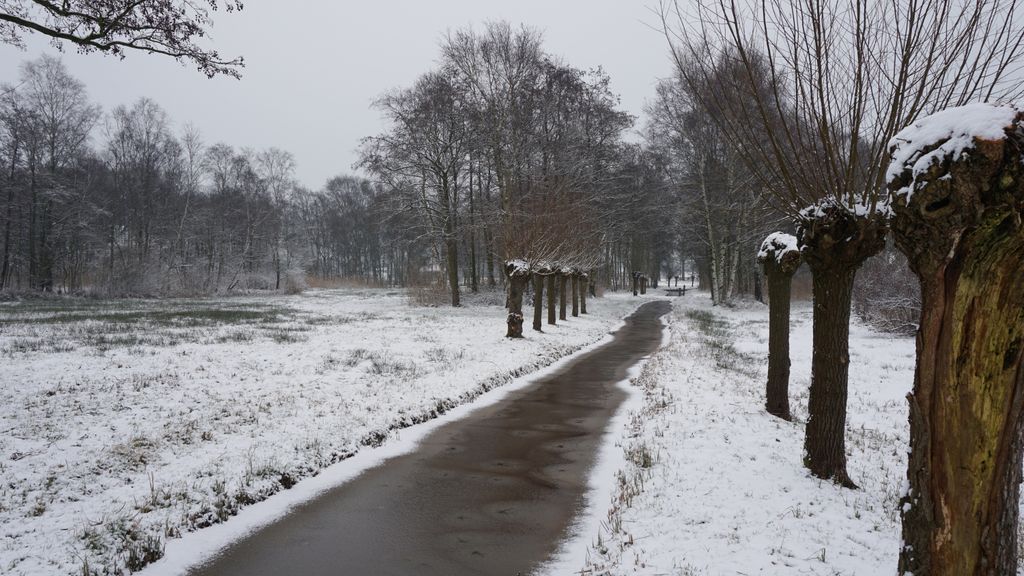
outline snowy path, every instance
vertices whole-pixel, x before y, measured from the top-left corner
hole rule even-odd
[[[625,378],[630,367],[657,348],[663,335],[659,318],[671,308],[665,301],[647,303],[628,319],[612,341],[576,359],[561,370],[493,404],[437,429],[412,453],[392,459],[295,510],[286,517],[228,548],[223,554],[193,575],[323,574],[444,574],[526,574],[554,552],[583,500],[588,474],[608,422],[626,395],[616,384]]]

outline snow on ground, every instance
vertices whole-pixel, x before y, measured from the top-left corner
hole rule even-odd
[[[505,339],[502,300],[455,309],[411,306],[402,292],[379,290],[323,290],[296,296],[230,298],[217,300],[43,301],[5,303],[0,313],[0,478],[0,573],[14,575],[112,573],[141,567],[162,555],[165,539],[230,519],[241,508],[265,498],[367,447],[387,442],[393,429],[426,420],[596,341],[638,305],[636,299],[614,296],[591,301],[587,315],[514,341]]]
[[[913,384],[914,339],[881,334],[855,322],[851,328],[851,360],[847,442],[849,472],[862,489],[850,491],[809,476],[801,462],[811,355],[811,305],[793,304],[791,402],[798,423],[786,423],[763,412],[767,359],[767,308],[759,304],[743,304],[735,308],[712,307],[705,293],[675,299],[669,344],[652,357],[634,383],[644,389],[644,405],[631,416],[618,442],[628,463],[618,471],[603,529],[592,535],[585,565],[576,574],[643,574],[650,575],[745,574],[874,575],[895,573],[900,537],[897,504],[905,473],[908,432],[905,396]]]

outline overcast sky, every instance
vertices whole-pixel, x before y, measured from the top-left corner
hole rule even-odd
[[[223,77],[209,80],[194,68],[160,56],[132,53],[123,61],[97,54],[79,55],[70,47],[61,55],[72,74],[86,83],[91,98],[107,110],[147,95],[167,110],[177,129],[187,122],[199,127],[207,144],[221,141],[239,147],[279,147],[295,154],[300,183],[317,189],[331,176],[352,171],[359,139],[379,132],[383,126],[378,113],[369,106],[375,97],[390,89],[409,85],[437,62],[439,42],[448,30],[500,19],[531,25],[543,30],[546,50],[579,68],[604,67],[611,77],[613,90],[621,96],[624,110],[641,117],[644,102],[652,96],[657,79],[668,75],[670,68],[665,39],[651,28],[656,19],[647,0],[395,0],[382,1],[266,0],[247,2],[242,13],[218,16],[212,42],[224,57],[242,55],[247,60],[241,81]],[[0,44],[0,82],[14,83],[20,62],[46,52],[57,53],[46,40],[27,35],[27,51]]]

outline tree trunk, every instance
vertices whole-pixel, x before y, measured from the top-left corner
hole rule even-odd
[[[826,201],[799,221],[798,236],[801,253],[813,273],[813,338],[811,383],[808,406],[809,416],[806,428],[804,462],[814,476],[830,479],[845,487],[857,488],[846,471],[845,432],[849,361],[849,324],[852,289],[856,271],[863,262],[884,248],[887,225],[885,215],[878,211],[871,214],[858,215],[830,201]]]
[[[536,331],[542,331],[543,303],[544,281],[544,276],[538,273],[534,273],[533,278],[534,299],[533,300],[534,313],[533,318],[533,329]]]
[[[1021,159],[1024,138],[1020,137],[1023,114],[1018,113],[1004,140],[974,141],[975,147],[950,159],[949,155],[922,172],[905,165],[902,174],[891,181],[894,237],[921,282],[922,309],[917,338],[917,362],[913,392],[908,395],[911,437],[907,476],[909,489],[901,501],[903,538],[898,571],[929,576],[1001,576],[1017,574],[1019,491],[1021,481],[1024,404],[1024,165]],[[901,192],[906,185],[914,192],[909,197]]]
[[[571,276],[572,305],[571,315],[574,317],[579,317],[579,275],[574,272]]]
[[[10,254],[14,199],[14,188],[13,169],[12,176],[7,182],[8,186],[4,236],[4,249],[2,259],[2,264],[0,264],[0,290],[3,290],[7,285],[7,281],[10,275]]]
[[[514,338],[523,338],[523,331],[524,317],[522,311],[523,296],[530,280],[530,273],[517,269],[514,265],[508,265],[505,270],[509,280],[507,304],[508,313],[507,318],[507,337]]]
[[[557,292],[555,280],[556,280],[555,274],[552,273],[547,275],[547,323],[550,325],[556,325],[556,296]]]
[[[580,281],[581,285],[580,290],[580,314],[587,314],[586,301],[589,282],[589,277],[586,275],[581,275]]]
[[[789,351],[790,329],[791,291],[792,272],[788,273],[772,260],[764,262],[764,269],[767,280],[769,295],[769,351],[768,376],[766,390],[766,409],[769,413],[788,421],[792,419],[789,403],[788,390],[791,363]]]
[[[568,278],[564,273],[558,273],[559,289],[559,320],[566,321],[567,303],[567,295],[566,293]]]
[[[813,275],[813,330],[812,379],[808,404],[809,418],[806,426],[805,447],[805,464],[816,477],[831,479],[846,487],[857,487],[848,476],[846,469],[845,432],[849,358],[848,345],[850,308],[855,269],[816,271]]]
[[[769,295],[769,355],[768,376],[766,388],[766,409],[769,413],[788,421],[792,419],[789,403],[788,390],[790,371],[789,341],[790,329],[791,285],[793,275],[799,267],[802,261],[800,252],[797,248],[797,239],[788,234],[778,232],[769,235],[763,242],[757,257],[766,278]],[[756,285],[761,286],[758,278]]]

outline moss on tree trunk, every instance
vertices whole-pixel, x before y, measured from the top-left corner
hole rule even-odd
[[[1017,116],[1004,139],[978,141],[962,155],[945,157],[922,172],[909,165],[891,183],[894,215],[893,227],[897,245],[906,255],[922,286],[922,311],[917,340],[917,363],[913,391],[908,397],[910,408],[911,450],[907,475],[909,490],[901,502],[904,547],[899,560],[899,572],[931,576],[1000,576],[1017,574],[1017,538],[1022,460],[1022,412],[1024,408],[1024,227],[1024,168],[1022,158],[1021,114]]]

